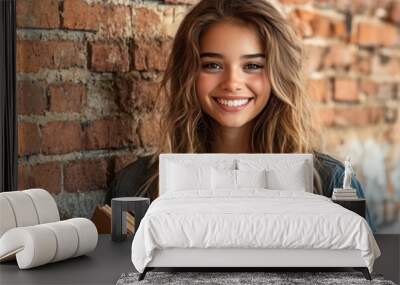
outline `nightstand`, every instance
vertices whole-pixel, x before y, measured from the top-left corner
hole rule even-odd
[[[364,218],[365,218],[366,206],[366,200],[361,198],[357,198],[359,199],[346,200],[336,199],[331,199],[333,202],[338,204],[345,208],[350,210],[358,214]]]
[[[127,237],[127,219],[126,214],[128,210],[133,213],[135,217],[135,234],[140,223],[146,212],[150,204],[150,199],[142,197],[120,197],[118,198],[112,198],[111,202],[112,214],[112,220],[111,233],[112,241],[124,241]]]

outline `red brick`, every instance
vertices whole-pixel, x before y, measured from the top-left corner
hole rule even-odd
[[[167,4],[190,4],[190,5],[198,3],[201,0],[165,0],[163,1]]]
[[[292,26],[295,30],[295,31],[300,37],[305,38],[310,37],[313,35],[313,31],[311,25],[308,23],[299,19],[296,13],[297,12],[291,12],[289,13],[288,18],[289,21]]]
[[[360,85],[360,91],[367,95],[367,96],[372,97],[370,96],[375,96],[378,90],[378,85],[375,81],[367,79],[363,80],[361,80]]]
[[[313,11],[302,9],[294,9],[294,11],[293,11],[299,19],[303,21],[308,23],[312,21],[313,20],[315,16],[315,12]]]
[[[112,119],[108,120],[104,119],[89,122],[84,126],[83,143],[84,149],[94,149],[113,148],[117,148],[125,146],[129,146],[138,144],[138,139],[136,136],[136,124],[133,120],[123,119]]]
[[[328,126],[328,127],[332,125],[334,121],[334,110],[333,108],[324,106],[324,107],[317,108],[315,113],[313,114],[313,118],[314,124],[315,124],[320,127]]]
[[[126,31],[130,29],[132,25],[131,12],[131,8],[127,6],[117,5],[107,5],[105,6],[97,4],[88,4],[87,2],[80,0],[64,0],[64,27],[68,29],[95,31],[100,31],[101,36],[114,37],[121,37],[127,34]]]
[[[170,41],[166,42],[166,41],[161,42],[153,40],[149,41],[149,40],[142,39],[136,41],[133,49],[134,67],[137,70],[157,70],[161,71],[165,70],[167,64],[167,60],[171,49],[172,42]]]
[[[399,38],[397,28],[393,25],[388,23],[384,23],[363,21],[358,23],[355,27],[354,32],[352,36],[352,42],[360,45],[367,46],[375,46],[380,45],[387,46],[391,46],[399,42]]]
[[[325,54],[324,63],[324,67],[327,68],[334,67],[345,68],[351,64],[353,62],[354,58],[353,52],[351,50],[347,45],[342,44],[338,44],[330,47],[329,48],[326,55]]]
[[[398,32],[396,26],[393,25],[388,23],[383,23],[380,28],[380,34],[379,32],[380,38],[380,44],[384,46],[392,46],[399,42],[399,37]]]
[[[47,190],[48,192],[56,194],[60,192],[61,188],[61,170],[59,162],[49,162],[47,163],[43,163],[32,165],[18,165],[18,189],[22,190],[30,188],[41,188]]]
[[[107,187],[107,161],[104,159],[94,159],[90,160],[86,160],[78,161],[71,162],[66,164],[64,170],[64,190],[68,192],[81,192],[101,190],[105,190]]]
[[[16,24],[18,28],[58,28],[60,24],[60,16],[59,11],[58,0],[40,0],[40,4],[39,6],[37,0],[17,0],[16,3]]]
[[[74,151],[79,151],[81,148],[81,127],[79,122],[63,121],[58,121],[54,122],[50,122],[41,127],[42,133],[42,152],[46,154],[59,154],[66,153]]]
[[[333,99],[336,101],[355,102],[359,100],[358,88],[358,84],[356,80],[347,78],[336,78],[334,84],[334,94]]]
[[[131,8],[127,6],[108,6],[103,9],[103,14],[102,18],[101,25],[102,34],[106,36],[111,38],[118,37],[129,37],[131,33],[132,25],[132,17]]]
[[[349,36],[346,26],[345,21],[344,19],[340,19],[333,22],[333,27],[335,36],[341,39],[347,39]]]
[[[313,34],[313,30],[310,23],[312,16],[312,14],[307,12],[307,11],[302,13],[298,11],[300,10],[295,9],[288,14],[288,19],[289,21],[301,37],[305,38],[307,37],[311,37]]]
[[[354,0],[350,1],[350,3],[346,1],[341,1],[344,2],[342,3],[350,7],[350,12],[353,14],[372,14],[373,11],[374,13],[374,3],[379,2],[377,1],[373,1],[357,0]]]
[[[377,106],[364,106],[366,107],[358,106],[350,107],[335,108],[334,115],[334,120],[333,124],[336,126],[348,127],[357,126],[355,127],[364,126],[380,123],[384,118],[384,108]]]
[[[369,122],[369,118],[367,109],[362,107],[346,107],[344,108],[335,108],[334,113],[334,122],[333,122],[335,126],[341,126],[345,127],[352,126],[364,126],[368,124]]]
[[[40,138],[39,129],[37,125],[33,123],[29,123],[22,122],[18,123],[18,153],[21,157],[23,155],[36,154],[40,152]]]
[[[305,45],[305,49],[306,57],[305,63],[309,72],[320,70],[322,65],[325,53],[326,52],[326,48],[322,46],[312,45]]]
[[[123,155],[114,157],[114,172],[115,174],[119,172],[120,170],[137,160],[137,156],[133,154],[126,154],[128,155]]]
[[[384,2],[382,1],[375,1],[355,0],[316,0],[314,1],[315,5],[319,6],[323,8],[329,8],[338,10],[339,12],[346,13],[351,13],[351,15],[360,14],[365,14],[369,15],[376,11],[375,3],[380,2]],[[319,3],[323,3],[320,6]]]
[[[336,30],[335,26],[338,20],[334,19],[333,18],[320,13],[319,11],[315,10],[296,9],[294,12],[297,17],[303,22],[309,25],[312,29],[312,33],[314,36],[327,37],[335,36]]]
[[[324,9],[329,8],[333,9],[334,7],[335,9],[335,0],[315,0],[314,2],[313,0],[313,5],[315,5],[315,7],[324,8]]]
[[[311,2],[311,0],[278,0],[283,4],[290,4],[299,5],[306,4]]]
[[[39,115],[43,115],[47,107],[47,102],[45,92],[45,83],[42,81],[37,81],[23,80],[17,82],[16,96],[17,106],[17,110],[18,114],[25,115],[32,115],[30,114]]]
[[[400,60],[396,57],[392,57],[386,56],[374,57],[372,68],[373,73],[381,75],[386,75],[391,76],[400,75]]]
[[[18,177],[17,186],[17,190],[24,190],[30,188],[29,183],[29,165],[24,165],[20,163],[18,163]]]
[[[153,147],[154,146],[158,146],[158,145],[160,138],[160,118],[159,114],[151,113],[141,117],[139,121],[139,128],[138,130],[141,141],[143,147],[149,146]]]
[[[161,22],[161,18],[160,15],[151,8],[145,7],[137,7],[133,9],[133,16],[134,14],[132,21],[134,32],[140,35],[146,35],[153,34],[159,32],[159,27]]]
[[[361,73],[368,74],[370,74],[372,66],[371,54],[356,54],[353,61],[351,65],[351,69],[354,71]]]
[[[325,37],[330,37],[335,35],[335,28],[333,20],[328,17],[324,15],[316,14],[314,18],[313,18],[311,22],[311,26],[313,30],[313,34],[316,36]]]
[[[376,98],[383,102],[383,101],[388,100],[395,99],[396,93],[396,85],[395,83],[387,82],[383,82],[379,84],[378,89],[376,93]]]
[[[63,27],[67,29],[86,30],[92,31],[97,31],[101,22],[103,14],[103,7],[99,5],[90,5],[86,2],[81,0],[64,0],[63,7]]]
[[[85,63],[84,49],[81,43],[69,41],[46,41],[24,40],[18,40],[17,43],[16,53],[17,61],[17,72],[38,72],[41,68],[58,69],[73,67],[83,67]]]
[[[358,44],[366,46],[372,46],[379,45],[380,43],[380,32],[379,25],[365,21],[366,22],[359,22],[354,28],[354,32],[352,35],[352,42]]]
[[[119,77],[116,81],[117,91],[117,102],[120,108],[125,112],[129,113],[133,113],[141,110],[149,112],[156,109],[160,110],[163,103],[162,98],[164,97],[158,97],[157,93],[159,85],[155,82],[146,81],[128,77]]]
[[[75,112],[79,113],[85,103],[86,99],[86,93],[85,86],[81,84],[69,83],[63,83],[59,84],[51,84],[49,87],[48,92],[50,104],[50,112]]]
[[[309,95],[315,100],[320,102],[324,102],[328,101],[331,97],[332,96],[330,80],[326,78],[323,78],[319,79],[310,79],[309,82]]]
[[[129,70],[129,58],[128,49],[126,46],[119,43],[90,43],[90,69],[97,72],[125,72]]]
[[[400,2],[395,1],[391,1],[388,7],[388,19],[392,22],[397,23],[395,24],[400,24]]]
[[[372,107],[367,107],[367,110],[369,118],[369,123],[372,124],[377,124],[383,121],[385,117],[385,108],[380,106],[370,106]]]
[[[31,167],[31,175],[32,187],[42,188],[50,192],[55,194],[60,192],[61,188],[61,168],[59,162],[47,162],[49,163],[44,163],[33,165]]]

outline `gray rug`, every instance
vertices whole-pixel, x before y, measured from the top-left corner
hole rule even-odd
[[[280,284],[284,285],[301,284],[329,284],[327,285],[363,284],[395,285],[393,281],[384,280],[382,275],[371,274],[373,280],[369,281],[365,279],[361,272],[155,272],[149,271],[144,280],[138,281],[139,273],[123,273],[117,281],[117,285],[150,284],[155,284],[159,285],[168,284],[176,285],[197,284],[211,284],[215,285],[220,284],[226,285],[239,284],[266,284],[271,285]]]

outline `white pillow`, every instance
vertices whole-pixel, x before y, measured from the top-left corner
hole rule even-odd
[[[214,190],[222,189],[226,189],[235,190],[242,188],[267,188],[266,173],[265,169],[263,170],[238,170],[220,169],[212,168],[213,177],[212,175],[213,187]]]
[[[272,169],[267,170],[266,176],[267,184],[267,189],[278,190],[301,191],[306,192],[307,186],[307,180],[305,164],[304,162],[302,163],[293,164],[290,168]]]
[[[237,178],[237,187],[240,188],[267,188],[267,181],[266,170],[264,169],[262,170],[236,170]]]
[[[235,190],[237,189],[236,176],[236,170],[228,169],[218,169],[214,167],[212,167],[212,189],[216,190],[221,189],[226,189]]]
[[[308,163],[304,160],[288,159],[278,159],[267,161],[257,160],[238,160],[238,166],[240,170],[253,170],[266,169],[267,173],[266,172],[267,187],[268,189],[279,190],[307,191],[307,189],[311,189],[312,181],[309,181]]]
[[[187,166],[170,162],[168,165],[168,174],[167,185],[168,191],[183,191],[191,189],[211,189],[212,185],[211,174],[211,167],[207,166],[193,166],[187,167]]]

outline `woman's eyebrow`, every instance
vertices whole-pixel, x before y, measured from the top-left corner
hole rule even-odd
[[[205,52],[200,54],[200,58],[206,57],[210,57],[223,58],[223,55],[218,53],[209,52]],[[265,58],[265,55],[262,53],[257,53],[255,54],[251,54],[243,55],[239,58],[257,58],[262,57],[260,58]]]

